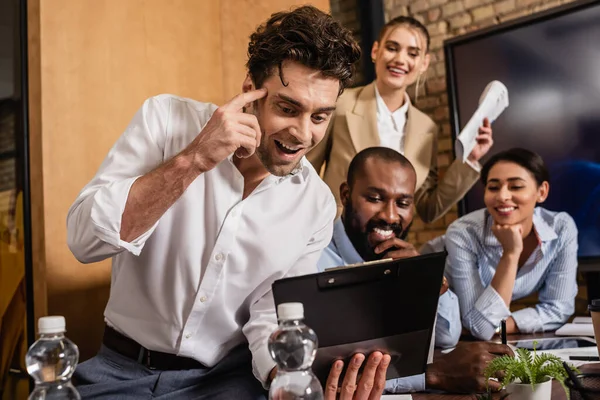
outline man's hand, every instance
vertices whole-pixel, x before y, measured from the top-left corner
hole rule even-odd
[[[183,152],[190,157],[194,166],[201,172],[209,171],[234,152],[239,158],[247,158],[254,154],[256,148],[261,142],[261,130],[256,117],[251,114],[244,113],[243,109],[246,105],[266,96],[267,89],[259,89],[239,94],[223,106],[219,107],[199,134]]]
[[[396,237],[393,237],[379,244],[374,250],[375,254],[380,254],[384,253],[383,259],[387,258],[398,259],[414,257],[419,255],[419,253],[412,244],[400,239]]]
[[[523,247],[522,227],[520,224],[512,225],[501,225],[493,224],[491,229],[493,233],[503,247],[503,254],[518,256],[522,253]]]
[[[499,356],[505,355],[514,356],[512,350],[506,345],[496,343],[482,342],[470,342],[468,343],[460,343],[454,350],[447,354],[442,355],[439,359],[434,360],[433,364],[428,365],[426,375],[426,388],[432,389],[442,390],[453,393],[479,393],[487,391],[488,386],[493,391],[497,391],[501,389],[501,383],[491,380],[487,383],[484,377],[484,371],[490,361]]]
[[[356,354],[352,359],[344,377],[340,391],[339,400],[371,400],[380,399],[385,387],[386,373],[391,360],[390,355],[384,355],[380,352],[375,352],[370,355],[360,378],[358,376],[359,370],[365,358],[364,354]],[[335,400],[337,397],[339,380],[343,367],[343,361],[339,360],[333,364],[324,389],[324,400]]]
[[[476,138],[477,142],[468,157],[468,160],[472,162],[478,162],[490,149],[493,144],[493,137],[492,139],[493,132],[489,121],[486,117],[483,121],[483,125],[479,127],[478,134]]]

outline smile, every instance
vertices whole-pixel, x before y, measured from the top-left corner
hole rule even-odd
[[[388,67],[388,70],[394,74],[399,75],[406,75],[408,72],[405,70],[398,68],[392,67]]]
[[[495,210],[500,216],[507,217],[511,215],[511,213],[517,209],[517,207],[513,206],[503,206],[499,207],[496,207]]]
[[[378,228],[373,228],[373,232],[383,240],[386,240],[392,237],[394,233],[394,231],[392,230],[385,230]]]
[[[274,141],[276,145],[283,153],[288,154],[295,154],[302,150],[302,147],[299,147],[287,145],[282,142],[279,141],[274,139]]]
[[[505,207],[501,208],[497,208],[498,211],[502,213],[507,213],[515,210],[517,208],[515,207]]]

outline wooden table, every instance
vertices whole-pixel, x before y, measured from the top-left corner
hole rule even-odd
[[[475,394],[468,394],[464,395],[460,394],[422,393],[413,393],[412,396],[413,400],[475,400]],[[552,400],[567,400],[566,394],[562,387],[557,381],[553,381],[552,386]],[[542,333],[544,334],[528,335],[523,334],[513,335],[509,335],[507,338],[508,341],[526,339],[549,337],[557,337],[552,333]],[[600,373],[600,363],[590,363],[580,367],[581,372],[594,373]],[[494,394],[494,399],[500,399],[500,398],[504,392]],[[437,349],[434,355],[434,359],[442,354]],[[472,338],[461,338],[461,341],[472,341]]]

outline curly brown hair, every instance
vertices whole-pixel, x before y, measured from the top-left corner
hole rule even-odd
[[[287,60],[294,61],[321,72],[324,76],[337,78],[340,83],[339,95],[350,84],[354,71],[354,63],[360,59],[360,48],[353,38],[351,32],[343,27],[328,14],[312,6],[303,6],[289,11],[272,14],[269,20],[258,28],[250,37],[248,48],[248,60],[246,65],[250,76],[257,88],[262,87],[263,83],[273,72],[276,66],[279,70],[279,75],[283,85],[287,86],[283,79],[281,68],[283,62]]]

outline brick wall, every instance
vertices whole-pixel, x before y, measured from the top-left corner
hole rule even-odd
[[[494,25],[566,3],[571,0],[412,0],[384,0],[385,16],[386,21],[399,15],[411,15],[423,23],[429,30],[431,37],[431,62],[424,87],[419,90],[419,95],[415,103],[417,107],[429,115],[440,127],[438,163],[441,177],[453,159],[449,120],[448,101],[446,91],[446,78],[443,49],[444,40],[476,30]],[[410,240],[419,245],[432,238],[444,233],[446,227],[458,217],[454,209],[441,220],[426,225],[419,221],[414,222]]]
[[[446,91],[445,68],[443,50],[444,40],[473,31],[570,2],[570,0],[384,0],[385,21],[400,15],[411,15],[423,23],[429,30],[431,37],[431,63],[427,73],[425,84],[420,87],[419,94],[415,97],[414,88],[410,94],[417,107],[429,115],[440,126],[438,162],[441,178],[453,158],[449,119],[448,99]],[[439,220],[426,225],[416,217],[408,240],[419,246],[431,239],[444,233],[447,226],[457,218],[456,207]],[[357,40],[360,40],[360,24],[357,12],[357,0],[331,0],[331,14],[345,26],[353,31]],[[356,82],[362,81],[360,74]]]
[[[431,62],[424,85],[420,89],[417,97],[413,89],[410,94],[417,107],[429,115],[440,127],[438,152],[438,162],[441,178],[453,158],[448,103],[446,91],[446,79],[443,49],[444,40],[476,30],[568,3],[572,0],[384,0],[385,21],[400,15],[411,15],[423,23],[427,28],[431,36]],[[430,224],[425,224],[416,216],[408,239],[418,247],[427,241],[444,233],[448,225],[457,218],[456,207],[442,218]],[[360,32],[359,20],[356,15],[356,2],[361,0],[331,0],[331,13],[358,36]],[[579,279],[580,289],[577,297],[576,314],[586,314],[587,294],[581,275]],[[516,308],[521,308],[538,302],[536,295],[520,301]]]

